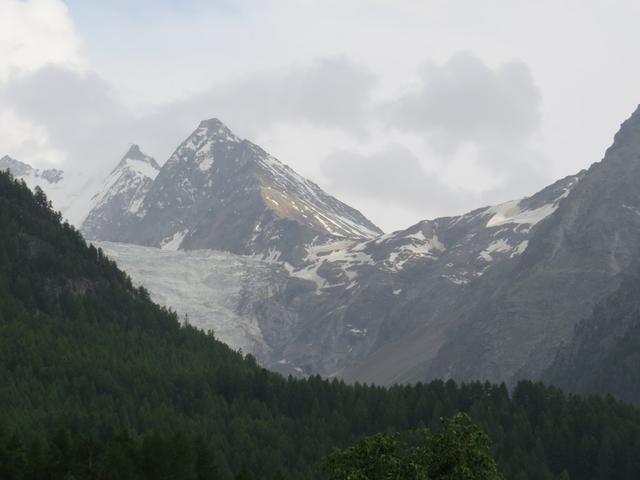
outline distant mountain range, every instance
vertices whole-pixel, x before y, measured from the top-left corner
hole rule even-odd
[[[558,382],[568,384],[560,370],[578,362],[587,322],[598,325],[598,308],[636,271],[640,244],[640,110],[624,123],[601,163],[552,184],[531,197],[478,209],[461,216],[426,220],[399,232],[385,234],[362,214],[329,195],[249,141],[238,138],[217,119],[203,121],[161,167],[134,145],[95,193],[80,227],[87,237],[98,242],[137,281],[147,286],[156,300],[187,313],[195,322],[226,332],[219,338],[252,351],[263,365],[285,373],[326,375],[386,384],[441,378],[514,382],[520,378],[545,378],[553,372]],[[4,157],[0,167],[54,192],[56,184],[29,166]]]

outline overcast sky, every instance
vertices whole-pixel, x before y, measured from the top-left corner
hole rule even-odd
[[[530,194],[553,180],[575,172],[600,159],[618,127],[640,103],[640,67],[637,50],[640,3],[635,0],[302,0],[103,0],[0,0],[0,151],[38,167],[52,166],[96,172],[110,170],[133,142],[162,163],[203,118],[218,117],[241,136],[250,139],[339,198],[356,207],[386,230],[401,229],[422,219],[452,214]]]

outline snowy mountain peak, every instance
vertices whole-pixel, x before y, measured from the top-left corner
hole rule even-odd
[[[221,142],[232,142],[237,143],[243,141],[233,133],[223,122],[216,118],[213,118],[201,121],[197,129],[193,134],[211,140]]]
[[[211,118],[209,119],[205,119],[200,122],[198,129],[207,129],[211,131],[215,131],[222,130],[226,131],[228,134],[232,134],[231,130],[220,120],[217,118]]]
[[[238,137],[225,125],[218,119],[213,118],[201,121],[197,129],[180,145],[167,162],[168,169],[173,165],[195,163],[200,171],[205,172],[211,168],[214,162],[214,149],[216,145],[225,144],[227,149],[235,144],[239,144],[243,141]]]
[[[154,158],[147,155],[141,151],[140,147],[136,144],[132,144],[131,146],[121,161],[121,164],[128,159],[141,161],[147,163],[151,165],[155,168],[159,170],[160,167],[157,163]]]
[[[111,175],[122,169],[126,169],[130,170],[136,174],[144,176],[149,178],[154,179],[159,171],[160,167],[154,158],[143,153],[137,144],[133,144],[121,160],[113,171]]]

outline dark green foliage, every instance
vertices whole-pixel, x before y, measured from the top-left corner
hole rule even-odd
[[[433,480],[501,480],[496,463],[492,456],[489,440],[485,433],[472,423],[468,415],[461,413],[445,422],[445,427],[440,431],[434,433],[428,430],[423,433],[425,439],[424,443],[418,450],[418,458],[422,460],[427,472],[427,477]]]
[[[183,435],[174,435],[165,439],[153,433],[134,438],[126,433],[122,433],[99,442],[90,437],[71,436],[65,431],[60,431],[51,438],[49,444],[43,447],[36,439],[27,450],[16,436],[0,444],[0,477],[4,480],[50,480],[85,479],[92,478],[104,480],[174,479],[187,480],[209,480],[223,478],[210,448],[203,449],[199,441]]]
[[[425,427],[402,434],[381,433],[361,440],[354,445],[345,449],[337,449],[325,458],[321,465],[329,480],[384,480],[391,479],[414,480],[501,480],[496,463],[492,457],[488,438],[478,427],[474,425],[466,414],[460,413],[445,422],[444,428],[435,432]]]
[[[407,445],[401,441],[398,434],[380,433],[373,436],[364,438],[352,446],[342,450],[336,450],[323,460],[321,468],[329,480],[376,480],[395,479],[418,480],[427,479],[426,469],[416,457],[416,452]]]
[[[257,367],[253,358],[246,358],[194,327],[181,327],[175,314],[152,303],[146,290],[136,287],[100,250],[88,245],[73,227],[62,223],[42,194],[33,195],[24,185],[0,173],[0,479],[83,479],[194,478],[310,479],[316,476],[315,464],[334,447],[350,445],[369,434],[439,426],[439,419],[463,410],[489,435],[500,470],[507,479],[640,479],[640,414],[633,408],[610,399],[567,397],[555,389],[523,381],[511,396],[504,385],[472,384],[459,386],[450,381],[385,388],[311,378],[303,380],[286,379]]]

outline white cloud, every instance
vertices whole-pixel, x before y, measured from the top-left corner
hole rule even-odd
[[[219,83],[200,93],[165,106],[157,111],[165,117],[169,116],[189,117],[191,125],[198,118],[217,116],[222,120],[242,130],[245,135],[254,136],[279,124],[298,125],[302,124],[320,128],[327,128],[362,136],[367,133],[367,123],[371,120],[372,94],[377,78],[372,72],[348,58],[342,56],[315,59],[309,62],[295,64],[287,67],[259,70]]]
[[[46,66],[0,85],[0,103],[19,121],[14,124],[26,129],[23,135],[12,134],[13,139],[27,137],[29,125],[33,135],[49,141],[36,143],[43,149],[48,148],[52,158],[65,158],[75,165],[111,168],[131,141],[139,144],[162,163],[171,152],[204,118],[218,117],[245,137],[255,138],[279,126],[306,126],[317,129],[343,132],[356,137],[366,135],[371,105],[371,91],[375,83],[375,75],[344,57],[332,57],[279,69],[263,70],[211,88],[197,95],[159,107],[155,111],[135,114],[119,99],[109,84],[95,73],[77,73],[65,68]],[[45,151],[35,152],[25,144],[34,145],[33,141],[7,142],[0,137],[0,146],[9,153],[28,162],[46,157]]]
[[[25,161],[101,165],[109,169],[131,142],[136,142],[162,162],[203,117],[218,116],[243,136],[256,141],[302,173],[351,202],[389,229],[427,216],[440,215],[529,194],[553,179],[576,171],[599,159],[620,122],[637,103],[640,68],[633,60],[638,2],[621,0],[616,8],[596,2],[506,2],[382,0],[285,0],[97,2],[82,0],[0,0],[0,95],[0,154],[9,153]],[[384,202],[378,201],[372,175],[354,178],[353,192],[330,175],[336,170],[325,159],[339,156],[351,164],[379,162],[381,172],[395,178],[394,164],[381,157],[405,158],[404,165],[418,165],[415,176],[435,183],[442,199],[419,196],[417,188],[388,193]],[[447,190],[460,194],[455,203],[451,199]],[[571,35],[567,34],[567,18],[571,19]],[[386,99],[383,109],[376,99]]]
[[[323,161],[323,172],[327,180],[327,188],[345,198],[362,198],[370,207],[372,219],[386,225],[394,224],[390,215],[397,215],[397,211],[411,212],[412,218],[421,218],[428,213],[439,213],[446,209],[454,212],[461,207],[462,196],[468,196],[469,192],[459,191],[444,184],[438,176],[425,170],[419,158],[405,147],[397,144],[390,144],[369,154],[361,154],[343,150],[334,151]]]
[[[498,201],[530,191],[531,181],[543,183],[536,169],[529,166],[538,160],[524,147],[531,133],[524,127],[512,128],[510,136],[503,131],[508,114],[496,112],[487,126],[483,108],[470,115],[469,103],[459,108],[456,99],[467,94],[461,78],[448,99],[442,91],[437,91],[437,100],[452,110],[448,114],[423,114],[422,109],[431,107],[432,91],[407,94],[381,108],[375,108],[374,95],[377,77],[368,70],[345,57],[330,57],[284,68],[258,71],[188,98],[165,105],[150,113],[134,115],[118,99],[111,87],[97,74],[75,72],[55,66],[47,66],[0,86],[0,102],[11,115],[0,116],[4,123],[12,122],[13,133],[0,136],[0,147],[20,159],[41,167],[45,160],[73,169],[110,170],[131,142],[139,143],[144,150],[163,161],[203,118],[217,116],[243,136],[259,141],[274,154],[285,153],[281,160],[309,175],[333,193],[361,208],[387,230],[426,217],[456,213],[476,206],[479,201]],[[493,98],[493,106],[506,96],[499,88],[514,88],[503,79],[490,81],[497,75],[476,59],[471,59],[480,74],[467,76],[468,89],[476,95]],[[431,129],[444,137],[457,148],[423,149],[411,137],[421,137]],[[391,118],[405,133],[399,134],[379,129]],[[482,174],[472,176],[480,185],[469,185],[469,163]],[[286,135],[273,144],[269,139],[284,131]],[[533,94],[531,111],[535,111],[536,98]],[[409,104],[413,112],[403,112]],[[535,121],[530,121],[530,129],[535,129]],[[471,143],[473,148],[460,148]]]
[[[24,139],[12,149],[0,143],[8,154],[39,167],[44,163],[73,164],[75,168],[109,169],[125,148],[130,131],[136,129],[138,120],[119,105],[108,86],[96,74],[78,73],[55,66],[46,66],[34,72],[9,81],[4,86],[0,86],[0,105],[17,120],[13,127],[22,131],[14,137]],[[39,159],[44,161],[38,166]]]
[[[1,156],[6,152],[15,155],[19,153],[22,158],[28,159],[33,165],[42,164],[59,164],[62,160],[61,153],[51,147],[47,130],[43,127],[36,126],[31,122],[26,121],[17,116],[11,109],[4,108],[0,110],[0,144],[4,151],[0,153]]]
[[[60,0],[0,0],[0,100],[0,155],[7,153],[27,159],[35,164],[59,164],[65,159],[65,152],[53,146],[49,130],[51,123],[40,123],[29,115],[12,107],[12,98],[6,98],[7,86],[17,84],[38,70],[53,65],[78,73],[86,71],[87,65],[82,53],[82,45],[65,4]],[[57,92],[51,87],[46,86],[42,93],[54,98]]]
[[[381,119],[391,131],[397,131],[423,138],[429,157],[438,159],[438,181],[442,184],[457,188],[457,203],[451,201],[444,190],[435,211],[440,214],[457,212],[456,206],[462,204],[468,209],[487,203],[495,203],[530,194],[552,179],[548,173],[550,163],[538,146],[541,120],[541,95],[525,62],[513,60],[492,68],[472,52],[456,53],[442,63],[429,62],[421,68],[419,84],[397,97],[387,101],[380,108]]]
[[[0,5],[0,80],[5,80],[11,75],[15,75],[36,70],[44,65],[51,64],[61,65],[77,71],[85,68],[86,64],[81,52],[81,43],[77,35],[65,4],[59,0],[1,0]]]
[[[522,144],[539,128],[541,96],[526,64],[520,61],[512,61],[493,69],[488,66],[478,57],[470,53],[460,53],[453,55],[445,64],[427,63],[421,73],[421,84],[418,90],[404,95],[387,103],[382,110],[389,127],[426,135],[432,145],[445,152],[458,148],[468,142],[479,145],[488,144]]]

